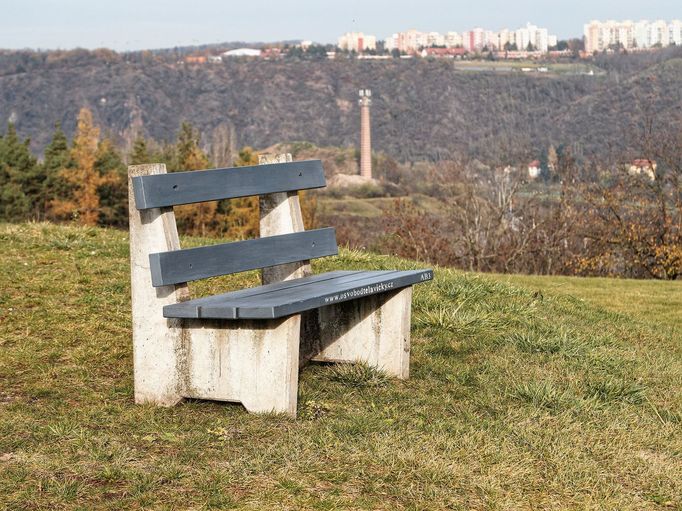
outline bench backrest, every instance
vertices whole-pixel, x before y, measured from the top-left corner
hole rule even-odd
[[[320,188],[326,185],[322,164],[319,160],[303,161],[231,168],[184,172],[132,177],[132,184],[136,208],[140,210],[171,207],[178,205],[242,197]],[[334,229],[326,228],[195,248],[155,253],[149,255],[152,283],[155,287],[192,281],[210,277],[298,262],[338,254]]]

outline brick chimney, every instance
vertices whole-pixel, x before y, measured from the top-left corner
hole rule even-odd
[[[361,116],[360,145],[360,175],[371,180],[372,176],[371,136],[370,119],[371,89],[362,89],[358,91],[360,97],[359,101]]]

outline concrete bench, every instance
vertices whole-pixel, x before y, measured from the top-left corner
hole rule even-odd
[[[185,398],[241,402],[249,412],[285,412],[295,417],[299,367],[310,360],[340,362],[363,361],[401,379],[409,376],[411,285],[432,279],[433,271],[336,271],[312,276],[309,260],[338,253],[334,229],[304,230],[297,190],[325,187],[325,178],[320,160],[292,162],[290,155],[281,155],[254,166],[167,174],[163,164],[129,166],[130,242],[135,396],[137,403],[149,402],[170,407]],[[181,250],[172,206],[255,195],[260,196],[260,238]],[[262,286],[191,300],[187,282],[261,268]]]

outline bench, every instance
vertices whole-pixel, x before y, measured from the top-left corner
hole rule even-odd
[[[325,178],[320,160],[292,162],[289,154],[275,157],[263,157],[260,165],[200,171],[167,173],[163,164],[129,166],[130,248],[135,402],[171,406],[186,398],[240,402],[250,412],[280,412],[296,416],[299,367],[309,361],[346,362],[363,361],[403,380],[409,376],[411,285],[432,279],[432,270],[402,271],[337,271],[312,275],[309,260],[338,254],[334,229],[304,230],[297,191],[325,187]],[[172,206],[256,195],[260,196],[260,238],[181,250]],[[263,285],[196,299],[190,297],[187,282],[260,268]]]

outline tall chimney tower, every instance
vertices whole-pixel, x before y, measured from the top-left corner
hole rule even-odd
[[[360,97],[359,102],[361,114],[360,152],[360,175],[365,178],[370,179],[372,178],[371,136],[370,121],[371,89],[362,89],[358,91]]]

